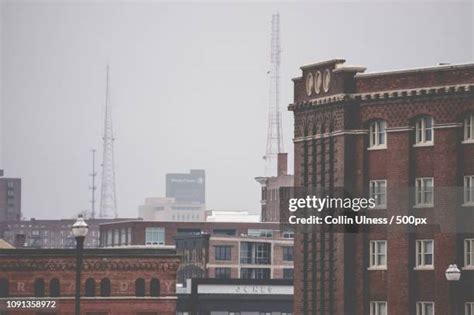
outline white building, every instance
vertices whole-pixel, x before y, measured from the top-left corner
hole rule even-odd
[[[153,198],[146,198],[144,205],[139,206],[139,217],[145,220],[168,221],[193,222],[201,222],[205,221],[205,204],[196,202],[177,202],[175,198],[161,197],[155,197]]]

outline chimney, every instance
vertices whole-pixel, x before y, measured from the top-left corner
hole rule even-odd
[[[287,175],[288,169],[287,170],[288,158],[288,153],[278,153],[277,164],[277,176]]]

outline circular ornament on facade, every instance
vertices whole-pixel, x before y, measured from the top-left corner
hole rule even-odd
[[[313,75],[312,73],[308,73],[306,79],[306,90],[307,96],[309,96],[311,95],[314,82]]]
[[[323,84],[324,91],[327,92],[329,91],[331,78],[331,71],[328,69],[326,69],[324,73]]]
[[[320,71],[317,71],[315,77],[314,82],[314,86],[316,94],[319,94],[321,91],[322,79],[322,75]]]

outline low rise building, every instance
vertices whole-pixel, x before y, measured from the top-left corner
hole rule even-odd
[[[170,221],[200,222],[205,221],[205,204],[203,203],[189,201],[185,202],[178,202],[175,198],[167,197],[156,197],[152,198],[146,198],[144,205],[139,206],[139,217],[145,220]]]
[[[188,281],[188,286],[178,289],[178,298],[177,315],[201,314],[206,315],[270,315],[274,314],[283,315],[288,315],[292,314],[293,302],[293,285],[291,280],[280,280],[230,279],[193,279]]]
[[[192,278],[249,279],[293,279],[293,240],[284,238],[280,233],[260,233],[256,235],[249,234],[243,235],[212,235],[208,234],[190,235],[179,235],[175,237],[177,253],[181,256],[181,264],[178,273],[178,283],[186,284],[186,280]]]
[[[137,249],[133,248],[121,249],[96,249],[84,249],[84,255],[81,285],[81,315],[175,315],[177,299],[176,292],[176,274],[179,264],[179,258],[173,249]],[[0,314],[7,309],[7,301],[30,301],[30,304],[36,301],[51,301],[49,307],[29,308],[19,307],[13,314],[53,314],[74,315],[76,263],[76,250],[70,249],[0,249]]]

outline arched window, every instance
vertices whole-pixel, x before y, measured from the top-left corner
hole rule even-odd
[[[0,297],[8,297],[9,295],[9,286],[8,279],[4,278],[0,278]]]
[[[369,147],[372,148],[386,148],[387,144],[386,133],[386,122],[383,120],[377,120],[370,123],[369,136],[370,136],[369,141]]]
[[[95,280],[92,278],[88,278],[85,283],[85,296],[88,297],[94,297],[96,294]]]
[[[150,284],[150,296],[154,297],[158,297],[160,294],[160,281],[156,278],[152,278]]]
[[[50,282],[50,296],[53,297],[59,297],[60,295],[60,283],[59,279],[55,278],[53,278]]]
[[[135,294],[140,297],[145,296],[145,280],[142,278],[137,278],[135,282]]]
[[[45,293],[45,284],[44,279],[40,278],[37,278],[34,283],[34,287],[35,297],[44,297]]]
[[[430,116],[422,116],[417,119],[415,123],[415,144],[419,145],[428,144],[432,144],[434,136],[433,131],[433,118]]]
[[[109,297],[111,293],[111,283],[109,279],[107,278],[105,278],[101,280],[100,287],[100,295],[103,297]]]

